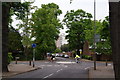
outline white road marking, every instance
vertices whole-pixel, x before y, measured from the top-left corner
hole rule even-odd
[[[61,61],[63,62],[57,62],[55,63],[59,63],[63,64],[62,63],[64,64],[68,64],[75,63],[77,62],[71,62],[63,61],[65,62]]]
[[[48,63],[50,62],[46,62],[44,63]]]
[[[43,67],[42,66],[38,66],[38,67],[43,69]]]
[[[46,65],[49,66],[53,66],[51,65]]]
[[[61,70],[56,71],[59,72]]]
[[[108,64],[109,66],[113,64]]]
[[[67,67],[69,66],[64,66]]]
[[[59,69],[62,70],[64,69]]]
[[[55,73],[51,73],[50,75],[44,77],[44,79],[49,77],[53,75]]]
[[[61,69],[56,72],[58,72],[64,69]]]
[[[59,65],[53,65],[56,66],[61,66]]]
[[[90,67],[86,67],[85,70],[86,70]]]

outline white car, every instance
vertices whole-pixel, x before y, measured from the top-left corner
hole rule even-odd
[[[56,57],[59,57],[61,55],[57,54],[56,53]]]
[[[69,57],[67,54],[63,56],[66,58],[70,58]]]

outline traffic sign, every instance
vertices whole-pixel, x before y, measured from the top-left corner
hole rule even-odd
[[[36,46],[35,42],[34,44],[33,42],[32,47],[35,48]]]
[[[95,42],[100,42],[100,35],[99,34],[95,34],[94,38],[95,36]]]

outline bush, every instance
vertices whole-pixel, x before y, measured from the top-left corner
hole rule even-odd
[[[90,59],[89,60],[93,57],[87,55],[83,55],[82,58],[86,59]]]
[[[10,51],[8,54],[8,61],[9,65],[10,63],[13,59],[12,53]]]

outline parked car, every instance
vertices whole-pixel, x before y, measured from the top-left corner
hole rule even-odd
[[[64,55],[62,54],[60,54],[60,57],[64,57]]]
[[[69,58],[69,57],[66,53],[64,56],[65,58]]]
[[[58,57],[60,56],[57,52],[55,56]]]

